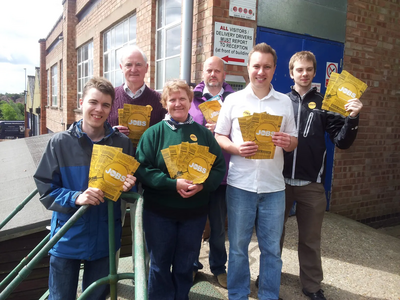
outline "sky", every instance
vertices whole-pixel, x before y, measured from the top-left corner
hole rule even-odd
[[[22,93],[25,89],[25,72],[24,68],[26,68],[26,75],[35,75],[35,67],[40,67],[40,45],[38,41],[43,38],[45,39],[63,12],[62,0],[12,0],[2,5],[1,9],[0,26],[0,93]]]

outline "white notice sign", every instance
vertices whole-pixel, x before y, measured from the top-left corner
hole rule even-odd
[[[227,64],[247,66],[248,55],[253,47],[254,42],[254,29],[249,27],[236,26],[230,24],[215,22],[214,43],[214,55],[219,57],[224,60]]]
[[[230,16],[247,19],[251,20],[255,20],[256,2],[256,0],[230,0],[229,11],[229,16]]]

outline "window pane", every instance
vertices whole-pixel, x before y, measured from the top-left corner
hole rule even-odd
[[[130,26],[129,33],[129,41],[135,41],[136,43],[136,31],[137,27],[136,20],[136,15],[129,19]]]
[[[127,43],[128,42],[129,30],[129,20],[127,20],[123,22],[123,44]]]
[[[114,86],[116,87],[122,85],[123,81],[123,76],[122,72],[120,72],[116,71],[115,76],[115,82]]]
[[[164,11],[164,1],[166,0],[159,0],[158,3],[158,13],[157,18],[158,16],[157,28],[160,28],[164,26],[165,25],[164,22],[163,9]]]
[[[164,47],[165,49],[164,34],[164,30],[161,30],[157,32],[157,55],[156,59],[160,59],[164,57],[164,52],[165,54]]]
[[[166,57],[167,57],[180,54],[181,31],[181,27],[180,25],[167,30],[167,37],[166,39],[167,43],[166,50]]]
[[[115,69],[120,69],[119,64],[120,66],[120,58],[122,54],[122,50],[125,48],[120,48],[116,50],[115,53]]]
[[[117,26],[114,31],[115,33],[115,46],[118,47],[123,45],[123,24],[121,24]]]
[[[109,50],[110,49],[111,41],[111,31],[109,31],[104,34],[104,50],[105,52]]]
[[[93,42],[90,42],[88,45],[88,57],[89,59],[93,59]]]
[[[115,52],[113,51],[111,52],[110,63],[110,70],[114,70],[115,68]]]
[[[88,72],[88,76],[91,77],[93,76],[93,60],[89,60]]]
[[[165,62],[165,81],[176,78],[179,78],[180,59],[180,56],[169,59],[168,58]]]
[[[88,58],[88,46],[86,45],[82,47],[83,54],[82,57],[82,61],[87,60]]]
[[[167,1],[166,2],[166,6],[165,10],[166,20],[165,25],[167,25],[173,22],[180,21],[181,19],[181,0],[169,0]]]
[[[109,65],[109,54],[107,53],[105,54],[104,55],[104,64],[103,69],[104,67],[104,72],[108,72],[110,70]]]
[[[83,65],[83,77],[87,77],[88,75],[88,62],[86,61]]]
[[[156,90],[160,90],[162,89],[164,84],[163,73],[163,61],[158,61],[156,65]]]

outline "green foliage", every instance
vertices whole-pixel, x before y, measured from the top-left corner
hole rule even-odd
[[[4,102],[0,105],[0,109],[1,119],[4,120],[11,120],[9,121],[16,120],[24,120],[24,114],[20,112],[22,111],[20,109],[14,102],[10,101],[10,103]]]
[[[20,110],[20,113],[23,117],[25,114],[25,108],[24,104],[20,103],[18,103],[16,104],[19,110]]]

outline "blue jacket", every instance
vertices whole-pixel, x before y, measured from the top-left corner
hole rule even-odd
[[[40,200],[46,208],[53,211],[51,222],[51,236],[52,238],[79,208],[75,203],[76,198],[88,187],[88,179],[93,143],[90,139],[81,129],[81,121],[72,124],[69,130],[55,134],[50,140],[44,153],[34,177],[40,196]],[[66,233],[52,248],[49,253],[57,257],[72,259],[96,260],[109,255],[108,244],[108,216],[107,203],[105,202],[97,206],[90,207],[86,212]],[[124,135],[115,130],[106,122],[105,127],[106,132],[105,136],[98,144],[123,148],[123,152],[130,155],[134,155],[132,142]],[[121,217],[120,200],[114,203],[115,239],[116,250],[120,248],[121,230]]]

